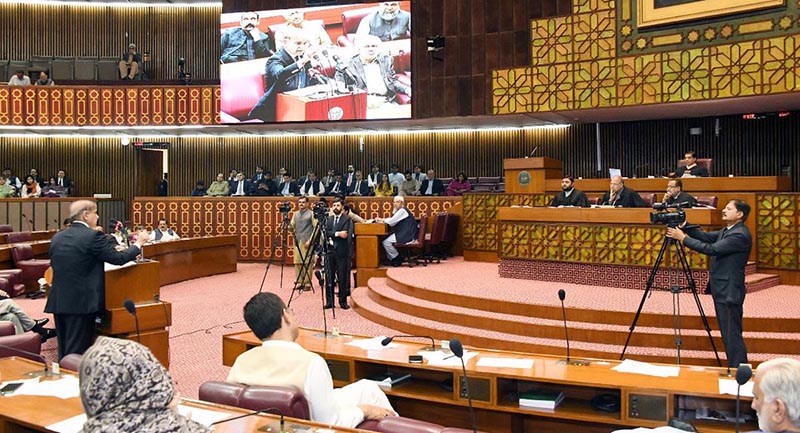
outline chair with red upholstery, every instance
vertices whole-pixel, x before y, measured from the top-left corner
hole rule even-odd
[[[639,193],[640,196],[644,202],[647,206],[648,207],[652,207],[653,203],[655,203],[657,198],[655,193]]]
[[[440,212],[433,215],[433,221],[431,231],[431,233],[425,235],[427,245],[428,253],[425,255],[429,262],[433,262],[435,260],[438,264],[442,259],[446,259],[446,253],[443,249],[443,241],[447,215],[447,212]]]
[[[0,233],[9,233],[14,231],[13,226],[6,224],[1,224],[0,227]]]
[[[416,238],[410,242],[403,244],[395,242],[394,244],[403,260],[403,264],[406,264],[410,267],[420,264],[427,267],[427,261],[424,256],[426,244],[425,234],[427,223],[427,217],[423,214],[418,223],[418,233]]]
[[[10,322],[4,321],[0,321],[0,358],[15,356],[21,357],[35,361],[42,362],[41,356],[39,356],[41,349],[41,336],[33,332],[27,332],[16,335],[14,325]]]
[[[28,291],[33,291],[37,290],[38,286],[37,280],[43,277],[45,272],[50,266],[50,259],[35,259],[31,244],[18,244],[13,246],[12,252],[12,258],[16,268],[22,271],[22,279]]]
[[[696,199],[698,204],[712,208],[717,208],[718,202],[718,197],[716,196],[698,196]]]
[[[59,361],[60,368],[76,372],[80,371],[79,370],[79,366],[82,359],[82,355],[80,354],[73,353],[65,356]]]
[[[25,232],[12,232],[6,234],[6,242],[9,244],[29,242],[33,240],[32,236],[32,232],[27,231]]]
[[[4,269],[0,271],[0,279],[6,280],[7,286],[3,289],[1,284],[0,288],[8,293],[10,297],[15,297],[24,294],[25,290],[25,285],[23,279],[23,272],[18,269]]]
[[[363,8],[361,9],[349,10],[342,13],[342,35],[338,37],[337,44],[342,47],[354,47],[355,34],[362,19],[368,14],[376,10],[373,8]]]
[[[708,172],[710,177],[713,176],[713,159],[709,158],[705,158],[701,159],[696,159],[695,163],[700,167],[705,168]],[[678,161],[678,167],[686,166],[687,164],[686,160],[682,159]]]
[[[267,58],[253,60],[220,65],[220,85],[224,89],[220,97],[220,115],[223,123],[235,123],[246,119],[249,112],[256,104],[265,92],[264,72]]]
[[[201,400],[253,410],[259,410],[269,407],[277,408],[286,416],[300,419],[309,420],[310,416],[308,403],[302,391],[294,387],[266,386],[254,386],[216,381],[202,383],[199,390],[199,399]]]
[[[445,225],[445,231],[444,236],[442,241],[444,250],[448,256],[453,256],[452,251],[451,251],[456,242],[459,226],[459,218],[460,218],[458,214],[448,212]]]

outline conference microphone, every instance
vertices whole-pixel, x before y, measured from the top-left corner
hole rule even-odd
[[[463,357],[464,352],[462,344],[458,338],[452,338],[449,342],[449,346],[454,355],[460,359],[462,367],[463,377],[463,382],[464,390],[468,400],[473,433],[477,433],[477,427],[475,415],[468,383],[468,378]]]
[[[344,74],[354,83],[358,82],[355,77],[349,69],[347,65],[346,65],[341,62],[341,58],[338,55],[334,54],[331,56],[336,64],[336,69]]]
[[[284,414],[279,408],[271,407],[266,409],[260,410],[237,416],[225,419],[211,423],[208,427],[212,427],[215,425],[251,416],[259,415],[265,413],[276,412],[280,417],[280,428],[279,432],[282,433],[285,431],[285,425]]]
[[[123,304],[125,309],[134,317],[135,321],[135,326],[137,338],[137,341],[141,344],[140,332],[137,312],[136,307],[133,301],[129,299],[126,299]]]
[[[566,364],[570,364],[570,342],[568,334],[568,329],[566,316],[565,305],[564,303],[566,294],[564,289],[560,289],[558,292],[558,296],[560,300],[562,308],[562,316],[564,325],[565,333],[566,344],[567,354],[565,362]]]
[[[431,347],[429,348],[427,347],[420,350],[431,351],[435,351],[436,349],[435,345],[435,341],[432,336],[412,335],[396,335],[384,338],[381,342],[381,346],[386,346],[391,343],[394,339],[399,338],[416,338],[429,339],[431,342]]]
[[[737,369],[736,374],[737,389],[736,402],[736,409],[735,432],[739,433],[740,425],[740,392],[741,386],[745,384],[749,381],[752,376],[752,370],[749,364],[740,364]]]
[[[539,146],[535,146],[531,152],[528,157],[533,157],[533,156],[536,152],[538,150]]]
[[[28,218],[26,214],[24,213],[21,214],[21,215],[29,225],[29,230],[31,231],[35,230],[33,228],[33,220]]]

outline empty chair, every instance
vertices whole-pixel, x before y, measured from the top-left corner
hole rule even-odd
[[[418,222],[418,230],[417,237],[410,242],[404,244],[396,243],[393,244],[400,254],[403,260],[403,264],[408,264],[409,268],[419,264],[427,267],[427,262],[424,256],[425,247],[426,243],[425,238],[425,234],[427,223],[427,217],[423,214]]]
[[[475,185],[478,184],[478,177],[468,177],[467,180],[471,185]]]
[[[657,202],[656,201],[656,194],[654,193],[638,193],[644,202],[647,206],[648,207],[652,207],[653,203]]]
[[[119,66],[119,60],[115,57],[101,57],[97,62],[97,74],[98,80],[103,81],[115,81],[120,79]]]
[[[59,361],[60,368],[77,372],[79,371],[79,366],[82,359],[82,355],[80,354],[73,353],[65,356]]]
[[[57,57],[53,59],[50,77],[57,83],[60,80],[74,80],[75,58],[69,57]]]
[[[443,245],[442,247],[447,256],[453,256],[452,249],[455,244],[459,227],[459,215],[457,214],[448,212],[446,218],[444,235],[442,241]]]
[[[6,234],[6,242],[9,244],[29,242],[33,241],[32,236],[32,232],[28,231],[23,232],[11,232]]]
[[[503,182],[501,182],[497,184],[496,192],[505,192],[505,183]]]
[[[500,181],[500,177],[483,177],[483,176],[478,178],[478,184],[498,184]]]
[[[286,416],[306,420],[310,420],[310,412],[307,400],[302,391],[295,387],[269,386],[251,386],[226,382],[210,381],[202,384],[199,390],[199,399],[205,401],[233,406],[251,410],[260,410],[271,407],[279,409]]]
[[[472,191],[473,192],[492,192],[495,190],[496,186],[495,184],[478,184],[473,186]]]
[[[446,259],[446,254],[443,249],[443,241],[447,215],[447,212],[441,212],[433,215],[433,220],[431,228],[431,233],[426,234],[425,239],[426,239],[427,249],[426,259],[430,262],[436,261],[438,264],[441,259]]]
[[[41,336],[34,332],[27,332],[16,335],[14,325],[9,321],[0,321],[0,358],[15,356],[21,357],[35,361],[42,362],[41,356],[39,356],[41,349]]]
[[[93,81],[96,80],[96,70],[97,58],[80,57],[76,57],[74,63],[74,79],[77,80]]]
[[[8,60],[4,59],[0,59],[0,78],[6,83],[9,78],[10,80],[10,75],[8,66],[9,64]]]
[[[350,10],[343,12],[341,16],[342,28],[342,35],[338,37],[337,42],[338,45],[344,47],[350,47],[354,46],[355,34],[361,21],[366,15],[375,10],[374,8],[364,8],[362,9]]]
[[[596,197],[587,197],[588,201],[590,205],[599,205],[601,200],[601,197]]]
[[[716,208],[718,203],[718,197],[716,196],[699,196],[696,198],[698,205],[708,206],[706,207]]]
[[[11,297],[21,296],[25,291],[25,286],[23,278],[23,272],[19,269],[4,269],[0,271],[0,279],[6,282],[0,286],[0,289],[4,290]]]
[[[13,226],[7,224],[3,224],[1,225],[0,226],[0,233],[9,233],[14,231]]]
[[[36,259],[33,252],[31,244],[18,244],[13,246],[12,252],[12,257],[15,267],[22,271],[22,278],[27,290],[31,292],[38,290],[38,285],[37,280],[43,277],[45,272],[50,266],[50,259]]]

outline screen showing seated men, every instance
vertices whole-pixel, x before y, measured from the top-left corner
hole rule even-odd
[[[411,1],[396,1],[278,10],[256,10],[222,14],[220,33],[221,48],[220,65],[221,96],[220,109],[222,123],[262,122],[267,123],[337,121],[374,119],[398,119],[411,117]]]

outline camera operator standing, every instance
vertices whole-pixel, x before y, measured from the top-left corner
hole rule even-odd
[[[313,213],[308,207],[308,197],[300,197],[298,200],[298,210],[294,213],[288,230],[293,233],[295,237],[294,248],[294,262],[297,278],[298,285],[306,291],[310,291],[312,287],[311,278],[311,270],[313,267],[309,263],[314,257],[313,251],[310,247],[311,237],[317,222],[313,217]]]
[[[695,227],[685,227],[686,233],[679,228],[667,228],[667,237],[683,242],[688,248],[710,256],[710,276],[709,287],[714,300],[716,314],[727,356],[728,366],[735,368],[741,363],[747,363],[747,353],[742,334],[743,304],[746,292],[745,283],[745,269],[752,246],[752,237],[744,223],[750,212],[750,206],[742,200],[730,200],[722,211],[722,218],[728,226],[721,230],[707,233]]]

